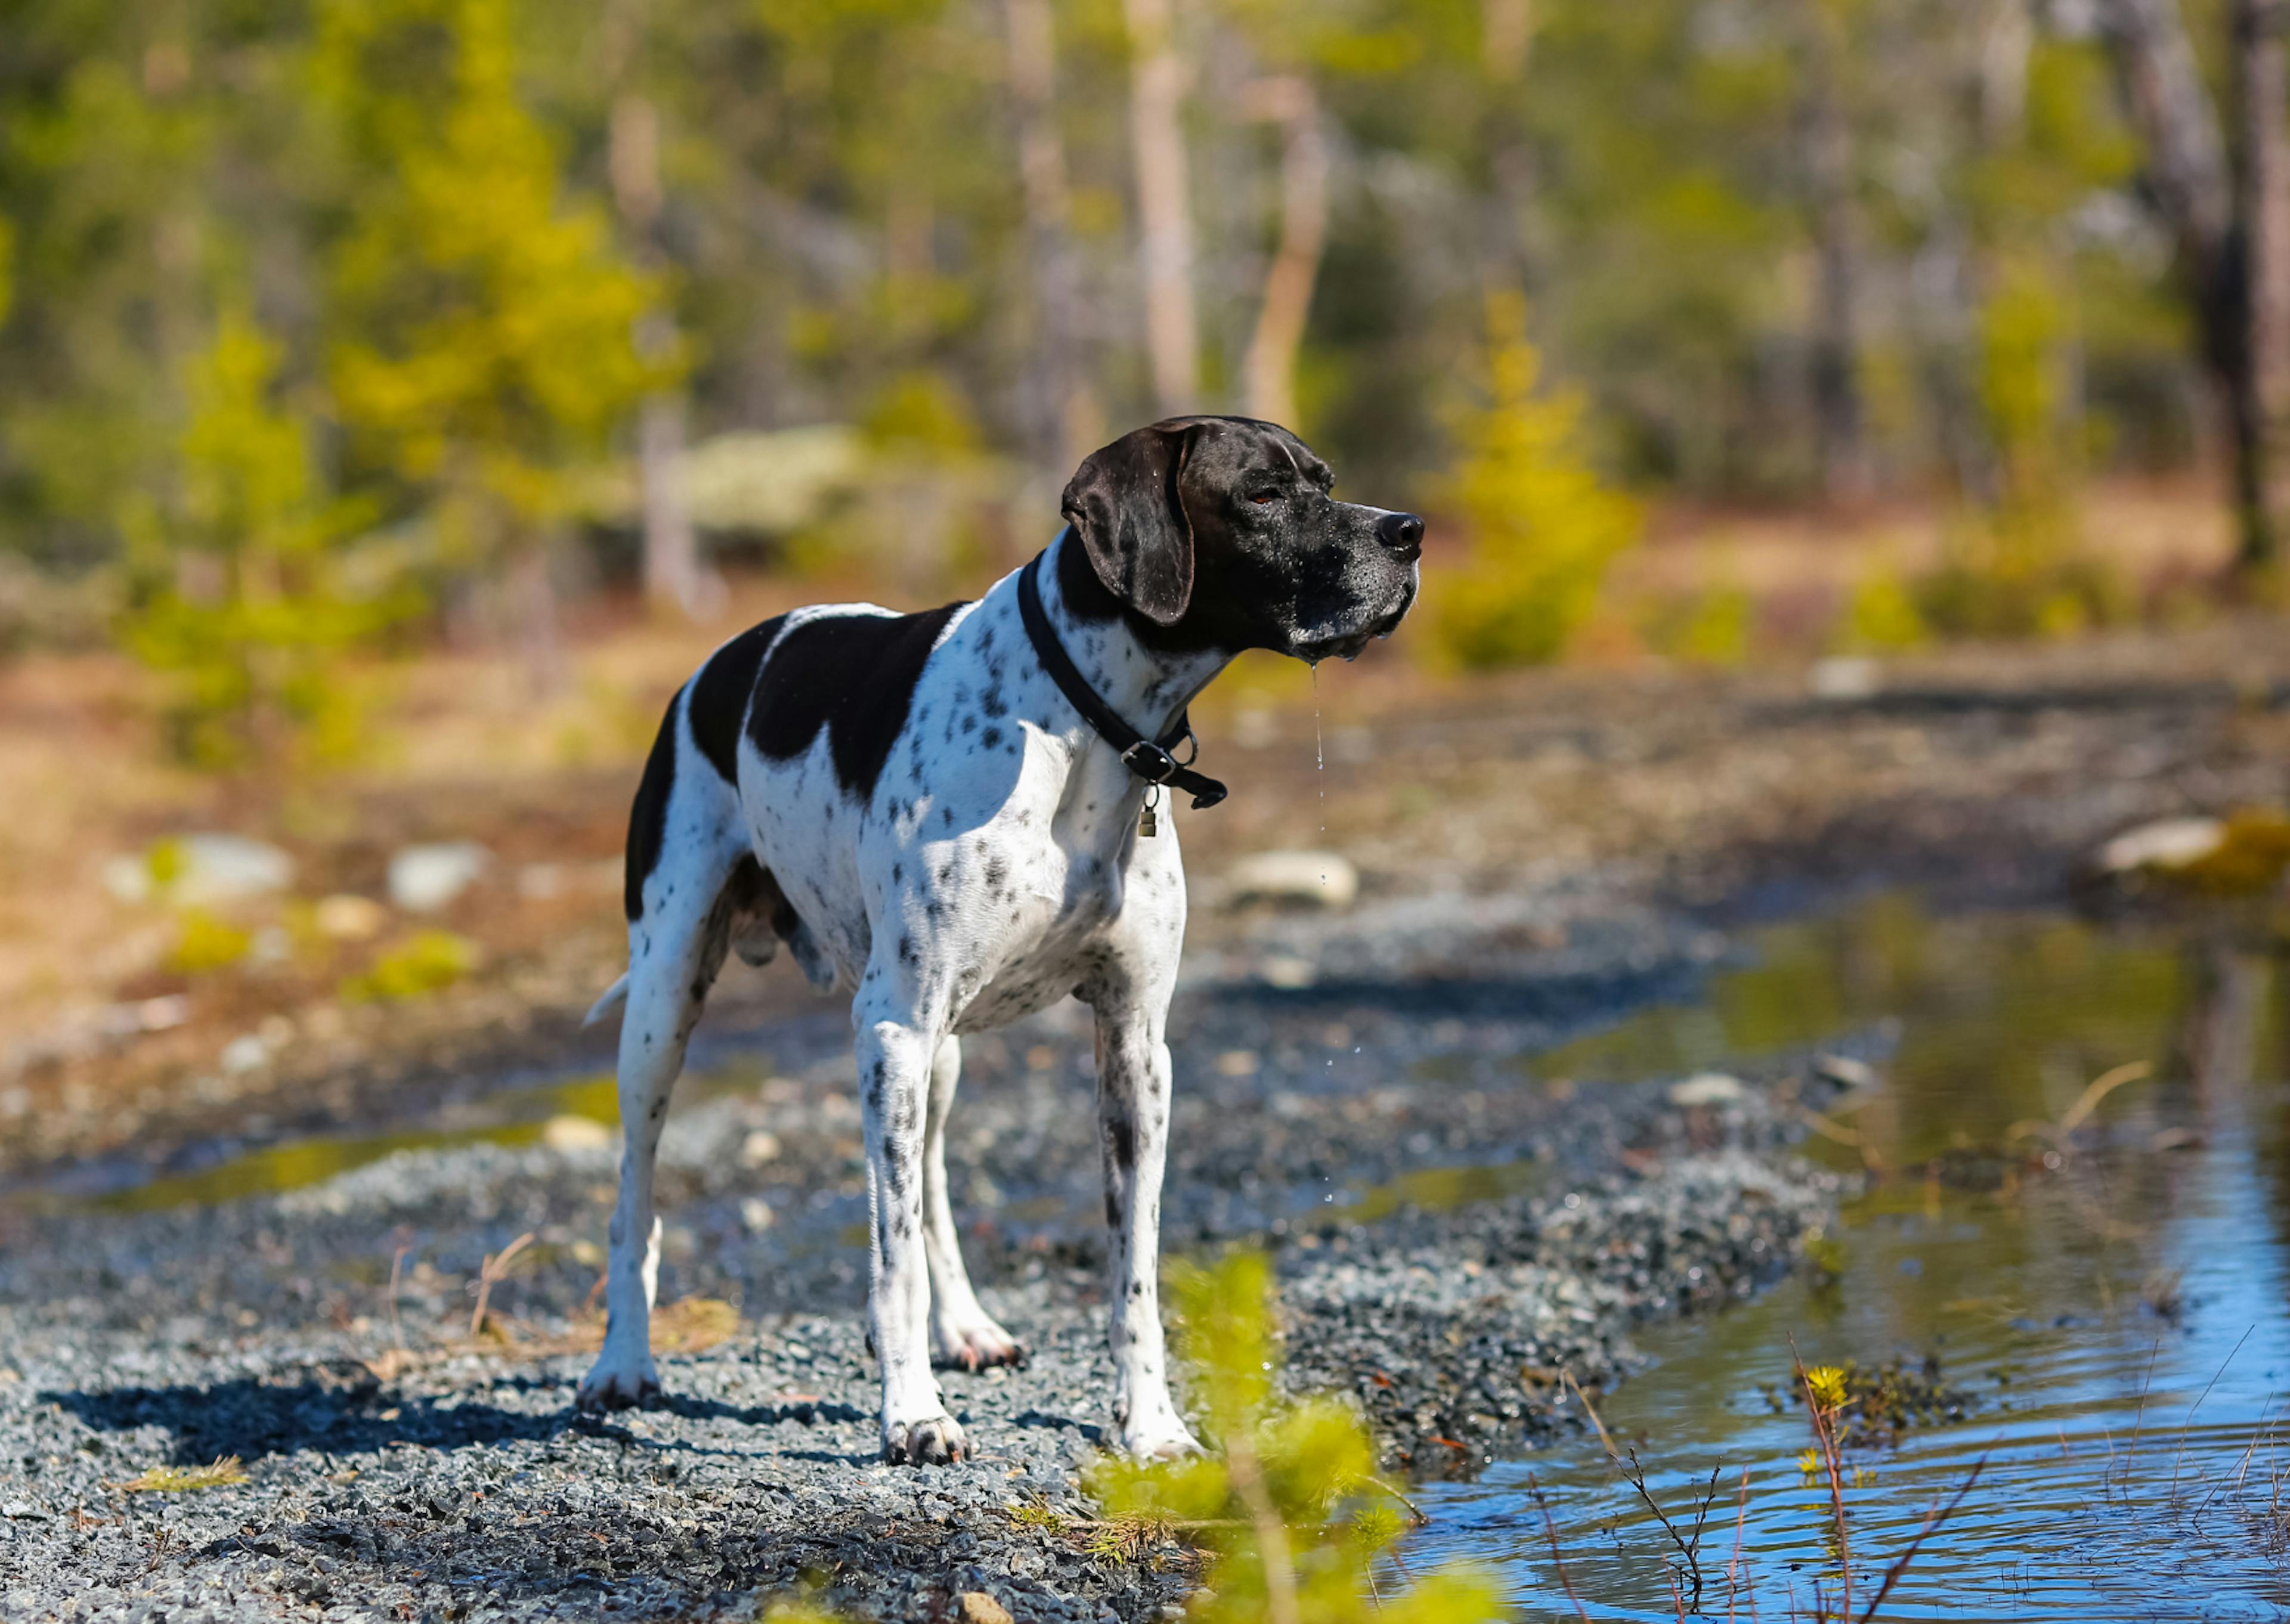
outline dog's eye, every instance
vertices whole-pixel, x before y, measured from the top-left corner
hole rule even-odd
[[[1269,505],[1280,500],[1281,493],[1276,491],[1262,491],[1251,494],[1248,500],[1254,505],[1261,507]]]

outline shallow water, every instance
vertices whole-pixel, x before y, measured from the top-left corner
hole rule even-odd
[[[1405,1548],[1409,1567],[1456,1556],[1491,1564],[1529,1616],[1574,1616],[1557,1565],[1594,1620],[1838,1617],[1848,1561],[1835,1535],[1829,1484],[1799,1468],[1813,1439],[1789,1384],[1792,1342],[1807,1364],[1936,1360],[1942,1382],[1960,1390],[1962,1419],[1910,1427],[1895,1444],[1846,1451],[1846,1524],[1856,1620],[1930,1514],[1986,1465],[1956,1511],[1930,1533],[1877,1613],[1882,1619],[2272,1619],[2290,1612],[2290,1437],[2282,1425],[2290,1383],[2290,1164],[2284,1136],[2290,981],[2282,964],[2193,933],[2096,928],[2054,916],[1929,919],[1899,897],[1762,933],[1754,967],[1716,977],[1701,1005],[1655,1010],[1530,1063],[1545,1076],[1581,1080],[1677,1073],[1879,1027],[1897,1041],[1883,1084],[1829,1107],[1887,1171],[1845,1215],[1826,1280],[1801,1276],[1750,1305],[1640,1336],[1654,1366],[1597,1403],[1618,1448],[1644,1462],[1645,1486],[1698,1561],[1701,1594],[1693,1606],[1693,1568],[1591,1434],[1419,1497],[1433,1521]],[[2023,1124],[2060,1122],[2093,1077],[2139,1060],[2153,1076],[2115,1089],[2061,1150]],[[1825,1139],[1818,1152],[1850,1164],[1858,1153]]]
[[[128,1166],[117,1185],[86,1197],[92,1206],[116,1211],[153,1211],[276,1194],[312,1186],[402,1150],[439,1149],[482,1142],[514,1147],[540,1143],[554,1124],[568,1118],[616,1132],[619,1123],[617,1083],[613,1074],[604,1073],[494,1092],[432,1124],[394,1130],[304,1137],[252,1150],[225,1149],[206,1165],[138,1179],[140,1170]],[[678,1099],[685,1104],[754,1088],[759,1079],[756,1066],[731,1064],[685,1077]],[[19,1196],[29,1200],[70,1194],[52,1190]]]

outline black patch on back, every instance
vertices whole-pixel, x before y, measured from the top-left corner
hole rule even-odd
[[[737,787],[736,744],[764,657],[784,623],[784,615],[767,620],[728,642],[711,656],[693,679],[689,717],[696,743],[726,783]]]
[[[783,761],[804,753],[825,725],[836,774],[846,794],[868,801],[898,734],[903,729],[924,665],[933,644],[962,603],[896,618],[862,614],[825,616],[799,624],[782,636],[758,676],[747,720],[749,735],[761,755]]]
[[[644,910],[643,888],[658,862],[664,838],[669,798],[674,780],[677,751],[676,731],[677,703],[684,697],[682,689],[672,700],[648,757],[632,806],[625,860],[624,905],[627,918],[632,923],[641,918]]]

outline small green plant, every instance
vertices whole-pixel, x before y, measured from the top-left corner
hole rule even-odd
[[[348,1002],[395,1002],[422,996],[453,985],[476,968],[481,956],[476,944],[452,932],[429,929],[380,956],[365,973],[345,980],[340,994]]]
[[[1742,663],[1750,651],[1756,608],[1750,594],[1737,586],[1717,585],[1671,604],[1654,618],[1647,632],[1648,644],[1664,656],[1698,665],[1732,666]]]
[[[1020,1528],[1053,1532],[1062,1531],[1067,1525],[1069,1519],[1042,1500],[1012,1503],[1006,1508],[1013,1524]]]
[[[1389,1624],[1462,1624],[1501,1616],[1495,1594],[1481,1577],[1463,1570],[1444,1570],[1418,1578],[1396,1592],[1377,1590],[1373,1564],[1405,1527],[1405,1500],[1374,1473],[1374,1447],[1357,1411],[1333,1397],[1287,1400],[1276,1395],[1277,1351],[1269,1268],[1262,1255],[1238,1252],[1211,1268],[1180,1270],[1172,1283],[1183,1352],[1194,1367],[1204,1433],[1221,1453],[1157,1464],[1104,1459],[1090,1471],[1085,1484],[1106,1511],[1108,1525],[1183,1532],[1213,1554],[1209,1588],[1196,1595],[1188,1614],[1200,1624],[1324,1624],[1374,1620]]]
[[[2062,635],[2127,618],[2134,605],[2118,574],[2084,549],[2077,504],[2080,457],[2068,409],[2068,316],[2054,276],[2034,260],[2007,263],[1982,313],[1979,399],[1994,459],[1993,476],[1976,510],[1952,538],[1946,561],[1916,585],[1916,606],[1923,621],[1946,636],[1998,637]]]
[[[1469,525],[1472,545],[1469,564],[1435,601],[1435,624],[1441,644],[1456,662],[1470,669],[1544,662],[1556,659],[1595,606],[1608,564],[1636,540],[1641,519],[1636,504],[1603,484],[1581,448],[1582,402],[1575,394],[1542,392],[1538,387],[1541,359],[1526,335],[1525,302],[1514,294],[1497,294],[1487,300],[1487,399],[1456,426],[1461,452],[1446,482],[1445,499]]]
[[[188,1468],[168,1465],[155,1467],[116,1485],[124,1492],[167,1493],[188,1492],[245,1484],[249,1480],[239,1456],[222,1456],[207,1466]]]
[[[166,956],[166,965],[171,971],[190,977],[223,970],[243,960],[252,948],[252,934],[201,908],[189,908],[181,914],[176,942]]]
[[[1928,642],[1932,634],[1914,596],[1897,576],[1880,570],[1864,578],[1854,588],[1846,611],[1841,640],[1846,649],[1858,652],[1885,652],[1911,649]]]
[[[1800,1244],[1801,1255],[1817,1283],[1831,1283],[1842,1276],[1846,1260],[1845,1249],[1839,1241],[1817,1229],[1806,1232]]]
[[[353,591],[342,570],[341,543],[371,514],[326,494],[315,476],[311,417],[278,395],[281,349],[245,316],[227,312],[189,380],[190,419],[180,446],[180,492],[172,505],[131,513],[131,592],[119,629],[129,651],[170,680],[166,717],[176,754],[201,766],[227,767],[302,755],[326,760],[349,754],[358,733],[345,659],[413,610],[407,590]]]

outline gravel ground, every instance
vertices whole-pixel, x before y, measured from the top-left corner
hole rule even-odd
[[[814,1583],[837,1608],[886,1618],[960,1616],[964,1592],[985,1591],[1020,1618],[1157,1618],[1197,1577],[1181,1548],[1110,1563],[1073,1534],[1013,1518],[1013,1505],[1082,1512],[1075,1473],[1102,1441],[1108,1396],[1086,1013],[1071,1005],[970,1049],[949,1158],[967,1250],[989,1305],[1033,1349],[1026,1368],[943,1378],[980,1456],[962,1468],[916,1472],[875,1463],[874,1369],[862,1344],[864,1187],[840,1020],[826,1013],[775,1027],[762,1047],[718,1048],[663,1147],[664,1301],[726,1300],[740,1317],[685,1316],[691,1350],[664,1356],[661,1406],[597,1420],[570,1405],[595,1332],[589,1300],[611,1200],[614,1151],[563,1133],[553,1142],[413,1148],[282,1196],[140,1212],[19,1201],[0,1223],[0,1619],[753,1617],[759,1599]],[[1784,1063],[1721,1105],[1678,1110],[1661,1085],[1571,1091],[1538,1083],[1518,1057],[1652,996],[1682,994],[1726,948],[1704,928],[1645,908],[1564,909],[1497,898],[1360,907],[1340,929],[1266,916],[1243,950],[1203,956],[1174,1020],[1181,1079],[1165,1229],[1173,1252],[1251,1240],[1278,1258],[1293,1384],[1357,1394],[1397,1468],[1455,1475],[1565,1426],[1557,1372],[1597,1388],[1628,1371],[1632,1324],[1743,1295],[1780,1271],[1838,1197],[1835,1181],[1789,1159],[1796,1070]],[[155,1466],[201,1466],[224,1455],[244,1461],[245,1483],[175,1494],[119,1487]],[[472,1288],[485,1255],[534,1236],[491,1300],[502,1335],[468,1340]]]
[[[738,1314],[684,1309],[661,1407],[597,1421],[572,1412],[613,1182],[613,1152],[576,1130],[516,1142],[425,1143],[323,1182],[222,1204],[129,1212],[70,1196],[221,1158],[309,1132],[497,1128],[507,1088],[578,1081],[604,1051],[569,1023],[602,981],[588,939],[429,1015],[333,1042],[304,1019],[269,1070],[143,1098],[95,1060],[27,1072],[0,1192],[0,1619],[753,1617],[759,1599],[813,1582],[841,1610],[887,1618],[966,1616],[962,1596],[983,1590],[1019,1618],[1157,1617],[1197,1577],[1180,1548],[1111,1564],[1013,1505],[1079,1510],[1076,1476],[1108,1419],[1086,1012],[1071,1006],[968,1048],[949,1159],[968,1255],[989,1305],[1035,1351],[1024,1370],[944,1378],[980,1457],[959,1468],[912,1473],[876,1465],[873,1366],[862,1346],[864,1188],[843,1014],[768,979],[725,988],[665,1147],[663,1303],[721,1299]],[[1842,1192],[1793,1156],[1808,1056],[1777,1061],[1719,1105],[1677,1109],[1662,1085],[1568,1091],[1539,1083],[1518,1058],[1695,984],[1730,949],[1711,924],[1813,905],[1850,886],[1913,882],[1956,900],[2053,896],[2094,842],[2144,818],[2289,798],[2290,686],[2272,625],[2187,637],[1929,658],[1861,699],[1822,700],[1778,677],[1538,678],[1451,713],[1405,708],[1333,730],[1328,772],[1317,748],[1263,749],[1247,797],[1187,828],[1203,900],[1173,1028],[1179,1084],[1164,1234],[1173,1253],[1249,1240],[1279,1260],[1292,1384],[1356,1395],[1397,1468],[1451,1476],[1581,1423],[1559,1401],[1559,1371],[1593,1388],[1629,1373],[1633,1324],[1746,1294],[1785,1268]],[[1322,839],[1360,864],[1362,900],[1339,918],[1221,910],[1214,879],[1231,855],[1298,837],[1297,807],[1321,795]],[[240,1456],[245,1484],[171,1495],[120,1489],[143,1471]],[[467,1334],[482,1262],[532,1236],[491,1298],[500,1337]]]

